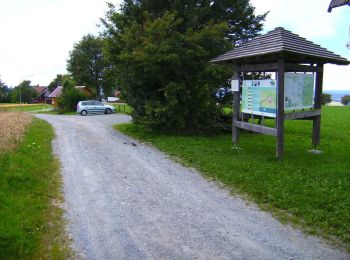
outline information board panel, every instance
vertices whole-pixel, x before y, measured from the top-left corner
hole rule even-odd
[[[242,112],[252,114],[271,117],[276,117],[276,80],[244,80],[242,86]]]
[[[314,93],[314,75],[310,74],[298,73],[285,73],[285,104],[284,106],[286,111],[291,110],[305,109],[313,107]]]

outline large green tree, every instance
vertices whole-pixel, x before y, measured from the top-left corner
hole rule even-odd
[[[105,29],[104,34],[108,40],[107,49],[119,83],[126,95],[128,103],[133,107],[134,111],[133,117],[136,122],[143,122],[158,128],[185,131],[205,131],[215,128],[218,121],[217,90],[224,85],[232,72],[227,65],[213,65],[209,63],[210,59],[257,35],[261,29],[264,16],[256,16],[248,0],[192,1],[126,0],[121,7],[120,12],[116,12],[112,4],[104,21]]]
[[[75,44],[73,49],[70,53],[69,58],[67,62],[67,69],[71,74],[73,78],[77,83],[79,85],[85,85],[92,89],[94,89],[96,93],[96,98],[100,98],[101,94],[107,95],[111,93],[112,84],[108,79],[107,73],[108,67],[108,63],[107,63],[103,53],[104,41],[101,37],[97,37],[89,34],[82,38],[79,42]]]
[[[58,98],[59,112],[75,111],[77,103],[82,100],[86,100],[87,96],[85,95],[76,88],[76,84],[73,80],[68,77],[63,80],[62,85],[62,91],[60,97]]]
[[[19,103],[32,103],[34,98],[36,94],[34,88],[30,85],[31,83],[31,81],[27,80],[23,80],[19,85],[14,88],[11,94],[11,98],[12,102]]]
[[[64,80],[68,79],[72,79],[72,76],[68,74],[57,74],[55,78],[52,80],[48,86],[49,90],[52,91],[59,86],[62,86],[64,81]]]

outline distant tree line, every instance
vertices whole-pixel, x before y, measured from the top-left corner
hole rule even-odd
[[[325,105],[330,103],[334,100],[333,99],[331,94],[323,93],[322,96],[322,105]],[[350,105],[350,95],[345,95],[341,97],[341,103],[346,106],[346,105]]]
[[[323,92],[321,101],[322,105],[324,105],[328,104],[332,102],[332,96],[331,94],[324,93]]]
[[[0,78],[0,103],[32,103],[36,95],[34,88],[31,85],[31,81],[26,80],[22,81],[19,85],[13,88],[8,87]]]
[[[0,77],[0,103],[9,103],[11,102],[11,98],[10,93],[11,95],[11,90],[1,79]]]
[[[346,95],[341,98],[341,103],[344,105],[350,105],[350,95]]]

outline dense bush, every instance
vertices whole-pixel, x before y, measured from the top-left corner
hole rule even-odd
[[[76,110],[76,106],[79,101],[88,99],[87,98],[87,96],[82,93],[76,88],[75,87],[76,85],[74,81],[70,79],[67,79],[63,81],[63,86],[61,95],[58,99],[58,111],[62,113]]]
[[[321,102],[323,106],[324,105],[328,104],[332,102],[332,95],[330,94],[324,93],[322,94],[322,98]]]
[[[344,105],[349,105],[350,103],[350,95],[346,95],[341,98],[341,103]]]

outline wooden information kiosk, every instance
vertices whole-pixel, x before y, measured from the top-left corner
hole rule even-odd
[[[232,140],[234,144],[238,144],[239,136],[239,129],[244,129],[255,132],[276,136],[276,158],[282,158],[284,150],[284,120],[296,120],[300,119],[313,121],[312,137],[312,143],[315,147],[319,145],[320,141],[321,107],[323,74],[324,64],[329,63],[340,65],[349,65],[350,61],[295,34],[281,27],[275,29],[248,42],[212,60],[213,63],[224,62],[232,62],[234,66],[234,73],[233,80],[237,80],[238,84],[237,91],[234,91],[233,106]],[[274,106],[265,107],[250,100],[242,100],[243,73],[249,72],[272,73],[276,74],[276,80]],[[250,111],[252,117],[257,118],[264,118],[265,114],[269,118],[275,118],[275,127],[268,127],[250,122],[245,119],[250,117],[246,110]],[[285,80],[291,77],[290,73],[302,74],[311,76],[302,76],[298,77],[302,83],[304,77],[307,82],[303,91],[303,83],[297,84],[286,84]],[[259,90],[259,86],[255,87],[251,86],[248,94],[243,95],[244,99],[250,98],[253,94],[249,93]],[[294,97],[288,97],[287,92],[292,94],[294,90],[296,99],[294,109],[288,109],[294,106],[289,104]],[[310,107],[310,91],[310,84],[312,84],[312,99]],[[250,103],[247,108],[241,106],[246,102]],[[260,85],[260,82],[249,82],[253,84]],[[299,90],[295,89],[299,85],[301,86]],[[273,97],[271,94],[270,102]]]

